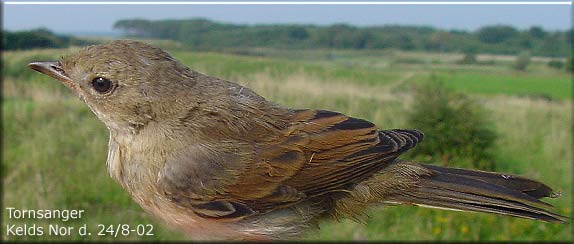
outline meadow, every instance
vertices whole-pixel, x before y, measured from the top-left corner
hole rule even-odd
[[[185,64],[200,72],[234,81],[249,87],[269,100],[291,107],[334,110],[372,121],[381,128],[408,128],[406,115],[413,105],[413,88],[419,84],[440,81],[455,90],[466,93],[485,107],[499,134],[495,148],[497,170],[541,180],[562,193],[561,197],[547,200],[562,215],[572,216],[573,204],[572,153],[572,84],[568,73],[547,67],[545,63],[534,60],[526,72],[512,70],[512,61],[488,56],[480,57],[489,65],[459,65],[455,63],[462,55],[381,51],[371,52],[318,50],[309,52],[260,50],[257,56],[183,51],[175,49],[171,53]],[[3,53],[2,122],[3,126],[2,149],[3,206],[24,209],[85,209],[85,216],[80,220],[60,221],[22,220],[8,219],[5,208],[2,213],[2,239],[7,240],[185,240],[185,235],[164,226],[145,213],[106,173],[105,165],[107,149],[108,131],[79,99],[58,82],[28,69],[25,64],[32,61],[56,59],[76,49],[47,49]],[[409,206],[388,206],[369,210],[370,219],[361,224],[347,220],[322,222],[319,230],[302,237],[307,240],[378,240],[397,241],[414,240],[517,241],[552,240],[573,241],[572,224],[563,225],[495,215],[446,211]],[[9,236],[5,230],[7,224],[48,226],[54,224],[78,227],[87,224],[92,236]],[[154,236],[97,236],[98,224],[110,225],[125,224],[154,224]]]

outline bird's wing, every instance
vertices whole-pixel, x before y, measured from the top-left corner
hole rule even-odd
[[[282,135],[274,138],[283,138],[272,143],[257,143],[252,147],[251,162],[246,163],[239,169],[231,170],[226,183],[219,186],[219,191],[210,196],[219,196],[191,207],[202,216],[220,219],[241,218],[256,212],[264,212],[274,209],[291,205],[309,197],[327,194],[333,192],[350,190],[356,184],[382,169],[401,153],[415,146],[423,137],[422,133],[414,130],[378,130],[375,125],[367,121],[350,117],[339,113],[321,110],[296,110],[291,119],[291,126],[281,131]]]

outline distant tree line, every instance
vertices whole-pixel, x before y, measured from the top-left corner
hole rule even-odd
[[[366,27],[358,27],[345,24],[336,24],[327,26],[305,25],[243,25],[214,22],[206,19],[164,20],[152,21],[141,19],[128,19],[115,22],[114,28],[123,31],[125,36],[176,40],[191,47],[201,49],[260,47],[285,48],[377,49],[394,48],[405,50],[417,50],[447,52],[462,52],[502,54],[516,54],[527,51],[533,55],[556,57],[564,57],[569,55],[572,38],[572,30],[564,31],[547,31],[540,27],[534,27],[524,30],[519,30],[513,27],[502,25],[486,26],[475,31],[467,31],[453,30],[447,31],[429,27],[425,27],[390,25]]]
[[[85,45],[90,43],[87,41],[64,35],[58,35],[44,28],[30,30],[13,32],[9,31],[2,31],[2,46],[3,50],[20,50],[38,48],[60,48],[67,47],[71,45]]]

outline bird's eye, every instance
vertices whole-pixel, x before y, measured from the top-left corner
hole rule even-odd
[[[92,86],[94,90],[101,94],[105,94],[110,92],[113,88],[113,85],[111,81],[105,78],[101,77],[97,77],[92,80]]]

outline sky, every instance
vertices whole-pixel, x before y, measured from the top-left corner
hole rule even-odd
[[[284,23],[326,25],[337,23],[344,23],[360,26],[366,26],[396,24],[403,25],[421,25],[450,30],[455,29],[472,31],[486,25],[504,24],[524,29],[534,26],[540,26],[548,30],[565,30],[571,28],[572,23],[571,16],[571,5],[11,5],[4,3],[3,8],[3,29],[13,31],[44,27],[59,33],[82,34],[113,33],[113,23],[120,19],[141,18],[153,20],[166,19],[182,19],[202,17],[217,21],[239,24],[273,24]]]

